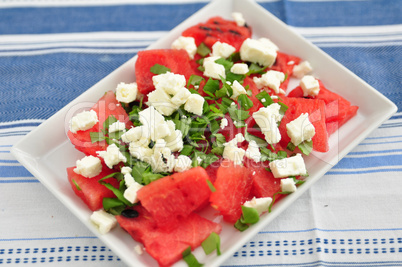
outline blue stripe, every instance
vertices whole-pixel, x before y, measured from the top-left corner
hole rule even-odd
[[[0,163],[20,163],[16,160],[0,160]],[[1,154],[1,150],[0,152]]]
[[[391,169],[393,168],[388,168],[386,169],[375,169],[371,170],[355,171],[352,170],[348,171],[329,171],[325,174],[332,175],[339,175],[356,174],[363,174],[374,173],[378,173],[397,172],[401,172],[402,170],[402,168],[398,168]]]
[[[28,122],[26,123],[16,123],[4,125],[0,125],[0,129],[6,129],[20,127],[35,127],[40,125],[42,123],[40,122]],[[11,148],[11,145],[10,146]]]
[[[369,157],[359,158],[349,158],[342,160],[335,166],[334,167],[335,169],[342,168],[340,169],[349,168],[353,169],[356,168],[372,167],[389,166],[400,166],[402,162],[402,155],[388,155],[384,156]]]
[[[20,166],[0,166],[0,177],[33,177],[31,173],[27,171],[24,167]]]
[[[80,239],[97,239],[97,237],[95,236],[73,236],[71,237],[58,237],[40,238],[22,238],[4,239],[0,239],[0,242],[21,241],[33,241],[52,240],[61,240]]]
[[[365,155],[370,154],[385,153],[398,152],[402,152],[402,149],[392,149],[390,150],[384,150],[368,151],[361,151],[353,152],[349,152],[348,155]]]
[[[10,184],[15,183],[13,184],[20,183],[39,183],[39,181],[35,179],[15,180],[4,180],[0,179],[0,184]]]
[[[346,266],[344,265],[351,266],[363,266],[361,267],[370,266],[400,266],[401,263],[402,265],[402,261],[384,261],[362,262],[332,262],[324,261],[320,260],[320,261],[309,262],[301,263],[303,262],[297,263],[282,263],[276,264],[278,263],[272,264],[266,263],[262,264],[242,265],[240,266],[247,266],[251,267],[256,266],[256,267],[263,266],[302,266],[300,267],[309,266]],[[240,265],[221,265],[227,267],[233,267],[238,266]],[[399,265],[394,265],[397,264]]]
[[[280,231],[262,231],[258,233],[261,234],[265,234],[284,233],[299,233],[316,231],[327,232],[370,232],[389,231],[402,231],[402,228],[386,228],[366,229],[329,229],[315,228],[311,228],[309,229],[296,230]]]
[[[385,144],[400,143],[402,142],[402,139],[401,141],[397,140],[399,141],[386,141],[382,142],[366,143],[360,143],[360,145],[374,145]]]
[[[45,52],[52,51],[56,51],[60,49],[79,49],[81,53],[86,51],[84,50],[101,50],[106,52],[104,53],[112,53],[114,49],[115,50],[129,50],[136,49],[137,51],[142,50],[144,50],[147,46],[142,45],[140,46],[114,46],[110,45],[110,46],[78,46],[55,46],[49,47],[35,48],[25,49],[11,50],[13,49],[2,50],[0,49],[1,52],[9,53],[13,53],[16,55],[20,54],[18,53],[33,52],[38,52],[42,51]],[[127,51],[128,54],[131,51]]]
[[[371,137],[367,137],[366,140],[373,139],[384,139],[393,138],[397,138],[402,137],[402,135],[393,135],[391,136],[383,136]]]
[[[8,8],[0,9],[0,34],[25,34],[48,33],[86,32],[103,31],[166,31],[170,30],[204,6],[206,3],[195,3],[191,4],[151,4],[106,6],[76,7],[53,7],[31,8]]]

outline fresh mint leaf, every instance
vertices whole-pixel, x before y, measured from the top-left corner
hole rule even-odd
[[[249,72],[245,75],[249,75],[248,76],[252,74],[263,74],[265,71],[265,67],[261,67],[257,64],[253,63],[251,63],[249,67]]]
[[[213,96],[218,89],[219,91],[219,80],[215,80],[211,78],[209,78],[207,82],[205,84],[203,88],[203,91],[209,95]]]
[[[92,132],[88,133],[90,134],[91,143],[94,143],[103,141],[107,138],[106,137],[102,132]]]
[[[308,141],[305,141],[298,145],[298,147],[303,154],[308,155],[312,152],[313,148],[313,144],[312,140]]]
[[[170,72],[170,68],[167,67],[159,64],[157,64],[153,65],[150,69],[150,70],[152,73],[157,75],[167,73],[165,72]]]
[[[199,263],[195,256],[191,253],[191,246],[189,246],[182,254],[183,259],[187,264],[190,267],[200,267],[204,265],[200,263]]]
[[[253,108],[253,103],[246,94],[240,94],[238,98],[238,102],[244,110],[247,110],[251,108],[252,106]]]
[[[241,206],[242,211],[241,222],[245,224],[254,224],[258,222],[260,218],[259,219],[259,215],[256,209],[251,207]]]
[[[203,82],[204,78],[200,76],[194,74],[192,75],[191,75],[188,81],[187,87],[188,87],[189,89],[190,85],[196,86],[199,86],[202,80]]]
[[[256,97],[264,106],[265,107],[266,107],[274,103],[274,102],[269,94],[264,90],[262,91],[256,95]]]
[[[203,57],[205,57],[211,53],[211,52],[210,48],[203,43],[201,43],[197,48],[197,53]]]
[[[206,255],[208,255],[212,253],[212,252],[216,250],[217,251],[217,255],[221,255],[220,246],[220,237],[217,233],[213,232],[202,242],[202,244],[201,245]]]

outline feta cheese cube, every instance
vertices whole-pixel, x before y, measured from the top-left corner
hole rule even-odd
[[[156,173],[161,172],[172,172],[174,167],[175,162],[175,158],[171,151],[168,147],[156,147],[158,148],[154,148],[154,153],[151,159],[151,166],[152,170]]]
[[[220,128],[223,129],[227,126],[228,126],[228,120],[226,118],[222,118],[221,122],[220,123]]]
[[[155,141],[156,140],[164,138],[172,134],[171,130],[169,126],[166,122],[160,124],[155,126],[151,134],[151,139]]]
[[[124,181],[127,188],[131,186],[132,184],[136,183],[135,179],[134,178],[131,174],[131,172],[129,173],[124,174]]]
[[[124,122],[117,121],[115,122],[110,125],[109,126],[109,133],[117,132],[120,131],[124,131],[126,130],[126,126]]]
[[[163,116],[152,106],[149,107],[139,112],[139,120],[144,126],[148,126],[149,128],[164,122],[165,120]]]
[[[247,74],[249,71],[248,65],[244,63],[236,63],[231,67],[230,71],[233,73],[238,74],[244,75],[242,74]]]
[[[129,152],[131,156],[145,162],[150,163],[152,155],[153,155],[153,150],[147,146],[145,146],[141,143],[137,142],[131,142],[129,145]]]
[[[141,142],[145,144],[143,145],[148,145],[151,137],[151,134],[149,128],[143,125],[135,127],[133,127],[126,132],[121,136],[122,141],[126,143],[142,141]]]
[[[91,111],[84,111],[77,114],[73,117],[71,119],[69,124],[70,128],[71,133],[77,133],[77,131],[84,131],[90,129],[98,122],[98,118],[97,113],[93,110],[89,110]]]
[[[98,230],[101,234],[105,234],[109,232],[111,229],[117,225],[117,221],[115,217],[112,215],[108,213],[103,210],[97,210],[99,211],[94,211],[90,217],[91,222],[96,226]]]
[[[240,49],[240,54],[241,60],[246,61],[257,63],[263,66],[267,67],[271,67],[274,63],[276,59],[277,54],[276,50],[262,42],[261,41],[248,38],[243,43]]]
[[[123,166],[121,169],[121,173],[124,175],[127,174],[131,174],[132,172],[132,168],[131,168],[127,166]]]
[[[297,146],[304,141],[311,141],[312,138],[315,134],[315,130],[314,126],[309,120],[309,114],[307,113],[302,113],[298,118],[290,122],[286,125],[287,131],[288,136],[291,138],[291,142],[296,146]]]
[[[220,77],[226,78],[226,75],[224,66],[215,62],[215,60],[219,59],[221,57],[206,57],[208,58],[204,58],[203,65],[204,69],[205,69],[203,74],[208,77],[210,77],[216,79],[221,79]]]
[[[280,89],[280,84],[284,81],[285,77],[285,74],[281,72],[272,70],[269,70],[267,73],[263,74],[260,78],[256,77],[252,78],[255,83],[258,89],[269,88],[273,90],[276,94],[282,93]]]
[[[191,94],[187,100],[184,106],[184,109],[187,111],[197,115],[200,116],[203,114],[203,107],[205,99],[200,95],[196,94]]]
[[[237,144],[242,142],[246,140],[245,139],[242,133],[237,133],[239,134],[236,134],[234,138],[231,140],[223,144],[225,146],[237,146]]]
[[[177,94],[178,90],[186,86],[186,79],[184,75],[171,73],[172,72],[166,72],[166,73],[153,76],[152,79],[156,90],[160,89],[166,92],[167,94],[172,95]]]
[[[197,51],[197,47],[195,41],[196,40],[192,37],[187,37],[181,36],[173,42],[171,48],[179,50],[182,49],[186,50],[190,58],[190,59],[194,59],[194,57]]]
[[[123,82],[121,83],[119,83],[116,89],[116,99],[120,102],[124,103],[128,103],[132,102],[136,99],[138,91],[137,83],[131,83],[127,84]]]
[[[230,15],[232,15],[232,17],[235,21],[237,25],[241,27],[246,25],[246,22],[244,18],[242,13],[238,12],[234,12]]]
[[[308,61],[304,61],[299,64],[295,66],[294,66],[292,75],[300,79],[304,76],[309,73],[313,70],[311,65]]]
[[[148,94],[148,100],[147,104],[150,106],[156,107],[154,108],[163,115],[166,116],[170,116],[177,108],[171,101],[171,96],[163,90],[161,89],[156,89]]]
[[[232,85],[231,87],[233,91],[233,93],[231,97],[230,98],[234,100],[237,100],[238,96],[242,94],[246,94],[247,93],[244,87],[236,80],[235,80]]]
[[[272,198],[268,197],[264,197],[260,198],[253,197],[251,200],[247,201],[242,205],[246,207],[254,208],[256,209],[259,215],[260,215],[265,212],[268,211],[269,207],[270,206],[272,202]]]
[[[134,250],[138,255],[142,255],[144,250],[142,246],[138,244],[138,246],[137,244],[134,248]]]
[[[74,168],[74,172],[83,176],[87,178],[91,178],[96,176],[100,174],[102,170],[101,160],[99,158],[92,156],[86,156],[80,160],[76,160],[76,168]]]
[[[320,90],[320,86],[318,80],[314,78],[314,77],[310,75],[307,75],[303,77],[300,82],[300,85],[303,91],[303,96],[317,96]]]
[[[280,184],[282,193],[283,192],[295,192],[297,189],[296,184],[293,178],[284,178],[286,179],[281,179],[281,184]]]
[[[113,166],[121,162],[125,162],[127,161],[126,157],[122,154],[120,150],[116,145],[117,144],[112,144],[108,146],[106,151],[97,151],[96,153],[101,157],[104,159],[106,165],[111,169],[113,168]]]
[[[237,165],[241,165],[242,164],[245,153],[245,150],[236,146],[230,145],[228,145],[224,147],[223,154],[223,158],[228,159],[234,162],[236,166]]]
[[[269,166],[275,178],[282,178],[291,176],[306,175],[307,173],[306,167],[304,161],[304,160],[300,153],[299,153],[294,156],[291,157],[278,160],[275,160],[269,163]]]
[[[171,103],[173,103],[177,108],[177,109],[186,102],[189,97],[190,97],[191,93],[187,88],[183,87],[182,88],[178,90],[178,91],[171,99]]]
[[[261,158],[261,154],[257,143],[253,140],[252,139],[249,143],[248,147],[245,154],[247,158],[254,160],[256,162],[260,162]]]
[[[165,137],[166,145],[172,152],[180,152],[183,148],[184,144],[183,143],[183,139],[182,132],[179,130],[174,130],[170,136]]]
[[[192,161],[190,157],[183,155],[179,155],[177,159],[175,164],[174,171],[179,172],[183,172],[188,170],[192,168]]]
[[[270,47],[276,51],[280,50],[279,49],[278,46],[269,39],[264,37],[260,38],[257,40],[265,45],[265,46]]]
[[[134,182],[125,190],[123,194],[124,198],[126,198],[129,202],[133,204],[138,202],[139,200],[137,196],[137,192],[143,187],[142,185],[136,182]]]
[[[215,57],[219,57],[226,58],[236,51],[236,48],[230,45],[230,44],[219,42],[221,41],[216,41],[212,47],[212,56]]]
[[[260,128],[265,137],[265,140],[270,144],[274,144],[278,143],[281,139],[281,135],[277,124],[282,118],[279,112],[280,108],[280,104],[274,103],[268,106],[260,108],[258,111],[253,113],[253,117],[257,124]]]

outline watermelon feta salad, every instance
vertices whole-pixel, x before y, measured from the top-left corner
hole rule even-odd
[[[172,43],[171,49],[148,50],[139,52],[135,67],[136,83],[119,83],[114,91],[108,91],[90,110],[81,112],[72,117],[68,136],[74,147],[85,154],[74,166],[67,169],[68,180],[75,193],[93,212],[90,219],[101,233],[105,234],[118,225],[140,244],[134,247],[138,253],[148,252],[161,266],[169,266],[183,258],[191,267],[199,264],[191,252],[201,245],[207,254],[214,252],[220,254],[219,237],[223,224],[229,224],[243,232],[251,225],[258,222],[261,215],[270,211],[273,204],[295,191],[309,176],[304,160],[313,150],[324,153],[329,150],[328,137],[357,113],[358,107],[325,87],[324,83],[311,74],[313,70],[308,60],[284,53],[267,38],[252,39],[252,30],[240,13],[233,13],[234,21],[215,17],[186,29],[179,38]],[[200,215],[204,209],[214,209],[219,220],[210,220]],[[290,78],[299,81],[297,88],[288,88]]]

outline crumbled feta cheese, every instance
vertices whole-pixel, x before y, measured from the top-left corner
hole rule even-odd
[[[220,58],[221,57],[206,57],[208,58],[204,58],[203,65],[204,69],[205,69],[203,74],[208,77],[210,77],[216,79],[221,79],[220,77],[226,78],[226,75],[224,66],[215,62],[216,60]]]
[[[200,116],[203,114],[203,107],[205,99],[200,95],[196,94],[191,94],[187,100],[184,106],[184,109],[187,111],[197,115]]]
[[[256,209],[259,215],[260,215],[264,212],[268,211],[268,209],[272,201],[272,198],[270,197],[265,197],[259,198],[253,197],[251,200],[247,201],[242,205],[246,207],[254,208]]]
[[[281,135],[277,123],[282,119],[282,115],[279,112],[280,108],[280,104],[274,103],[268,106],[260,108],[258,111],[253,113],[253,117],[257,124],[260,128],[265,137],[265,140],[270,144],[274,144],[278,143],[281,139]]]
[[[183,155],[179,155],[176,161],[174,169],[175,172],[183,172],[188,170],[192,168],[192,161],[190,157]]]
[[[223,129],[227,126],[228,126],[228,120],[226,118],[222,118],[221,122],[220,123],[220,128]]]
[[[169,126],[170,125],[166,123],[168,122],[164,122],[160,124],[155,126],[153,129],[153,131],[151,134],[151,139],[155,141],[156,140],[164,138],[172,134],[171,130]]]
[[[165,116],[169,116],[178,108],[171,101],[171,97],[168,93],[161,89],[155,89],[155,90],[149,93],[148,96],[148,100],[147,105],[155,107],[155,109],[163,115]]]
[[[98,118],[97,113],[93,110],[89,110],[91,111],[84,111],[77,114],[71,119],[69,124],[70,128],[71,133],[77,133],[77,131],[84,131],[90,129],[98,122]]]
[[[127,166],[123,166],[121,169],[121,173],[124,175],[128,173],[131,174],[132,172],[132,168],[131,168]]]
[[[180,152],[183,148],[184,144],[183,143],[183,139],[182,132],[179,130],[174,130],[170,136],[165,137],[166,145],[172,152]]]
[[[243,43],[240,49],[240,56],[243,61],[247,61],[257,63],[263,66],[269,67],[273,65],[276,59],[277,53],[275,49],[261,41],[248,38]]]
[[[242,94],[246,94],[247,93],[244,87],[236,80],[233,83],[233,85],[231,87],[233,91],[233,93],[231,97],[230,98],[234,100],[237,100],[238,96]]]
[[[153,150],[147,146],[145,146],[141,143],[137,142],[131,142],[129,145],[129,152],[131,156],[145,162],[149,163],[153,154]]]
[[[186,79],[184,75],[171,73],[172,72],[166,72],[166,73],[153,76],[152,79],[156,90],[160,89],[164,91],[168,94],[170,95],[174,95],[182,88],[186,86]]]
[[[299,64],[295,66],[294,66],[292,75],[300,79],[304,76],[309,73],[313,70],[311,65],[308,61],[304,61]]]
[[[246,151],[246,157],[255,161],[256,162],[260,162],[261,158],[261,154],[257,143],[253,140],[252,139],[249,143],[248,147]]]
[[[124,181],[127,188],[131,186],[132,184],[136,183],[135,179],[134,178],[131,174],[131,172],[129,173],[124,174]]]
[[[120,131],[124,131],[126,130],[126,126],[124,122],[117,121],[115,122],[110,125],[109,126],[109,133],[117,132]]]
[[[140,184],[136,182],[130,184],[130,186],[125,190],[123,195],[125,199],[126,199],[131,203],[133,204],[138,202],[139,200],[137,197],[137,193],[143,186]]]
[[[291,176],[306,175],[307,173],[306,167],[304,161],[304,160],[300,153],[299,153],[294,156],[291,157],[278,160],[275,160],[269,163],[269,166],[275,178],[282,178]]]
[[[91,178],[96,176],[100,174],[102,170],[101,160],[99,158],[92,156],[86,156],[80,160],[76,160],[76,168],[74,168],[74,172],[83,176],[87,178]]]
[[[244,26],[245,26],[246,22],[244,18],[242,13],[238,12],[234,12],[230,15],[232,15],[232,17],[235,21],[237,25],[241,27]]]
[[[143,253],[143,247],[142,246],[138,244],[138,246],[137,244],[134,248],[134,250],[138,255],[142,255]]]
[[[224,147],[223,154],[223,158],[228,159],[232,161],[237,165],[241,165],[242,164],[245,153],[245,150],[236,146],[230,145],[228,145]]]
[[[269,39],[264,37],[260,38],[257,40],[259,41],[265,45],[265,46],[270,47],[276,51],[280,50],[279,49],[278,46]]]
[[[115,217],[112,215],[108,213],[103,210],[97,210],[99,211],[94,211],[90,217],[91,222],[95,225],[101,234],[105,234],[108,233],[111,229],[117,225],[117,221]]]
[[[267,87],[271,89],[277,94],[281,93],[280,89],[280,85],[284,80],[286,75],[282,72],[271,70],[270,70],[264,74],[259,78],[254,76],[253,80],[255,83],[258,89],[262,89]]]
[[[196,40],[192,37],[187,37],[181,36],[173,42],[171,48],[179,50],[182,49],[186,50],[186,51],[191,59],[193,59],[197,51],[197,47],[195,41]]]
[[[238,74],[247,74],[249,71],[248,65],[244,63],[236,63],[231,67],[230,71],[233,73]]]
[[[284,192],[295,192],[297,189],[296,184],[293,178],[284,178],[286,179],[281,179],[281,191]]]
[[[187,100],[190,97],[191,93],[187,88],[183,87],[180,89],[179,89],[177,93],[170,99],[171,101],[177,108],[184,104]]]
[[[245,141],[245,138],[242,133],[237,133],[239,134],[236,134],[234,138],[226,143],[222,144],[225,146],[237,146],[237,144],[242,142]]]
[[[310,75],[307,75],[303,77],[300,82],[300,85],[303,91],[303,96],[317,96],[320,90],[320,86],[318,80],[314,78],[314,77]]]
[[[147,145],[148,145],[151,137],[151,134],[149,128],[143,125],[140,126],[134,127],[133,127],[126,132],[121,136],[122,141],[126,143],[135,142],[141,141],[143,143]]]
[[[171,132],[169,128],[169,127],[164,118],[153,106],[151,106],[138,113],[140,122],[143,124],[142,126],[149,131],[151,140],[155,141],[158,139],[164,138],[172,133]],[[124,138],[123,141],[125,141]]]
[[[165,140],[159,141],[160,139],[155,142],[153,157],[152,155],[151,160],[151,165],[153,172],[157,173],[160,172],[172,172],[175,163],[175,158],[171,151],[167,146],[166,148],[166,144]]]
[[[291,142],[296,146],[297,146],[304,141],[311,141],[311,139],[315,134],[315,129],[313,125],[309,120],[309,114],[307,113],[302,113],[298,118],[290,122],[286,125],[287,131],[288,136],[291,138]]]
[[[230,45],[230,44],[219,42],[221,41],[216,41],[212,47],[212,56],[215,57],[219,57],[226,58],[236,51],[236,48]]]
[[[128,103],[132,102],[136,99],[138,91],[137,83],[131,83],[127,84],[122,82],[123,83],[119,83],[116,89],[116,98],[119,102]]]
[[[101,157],[104,159],[106,165],[111,169],[113,168],[113,166],[121,162],[125,162],[127,161],[126,157],[122,154],[116,144],[112,144],[108,146],[106,151],[97,151],[96,153]]]

